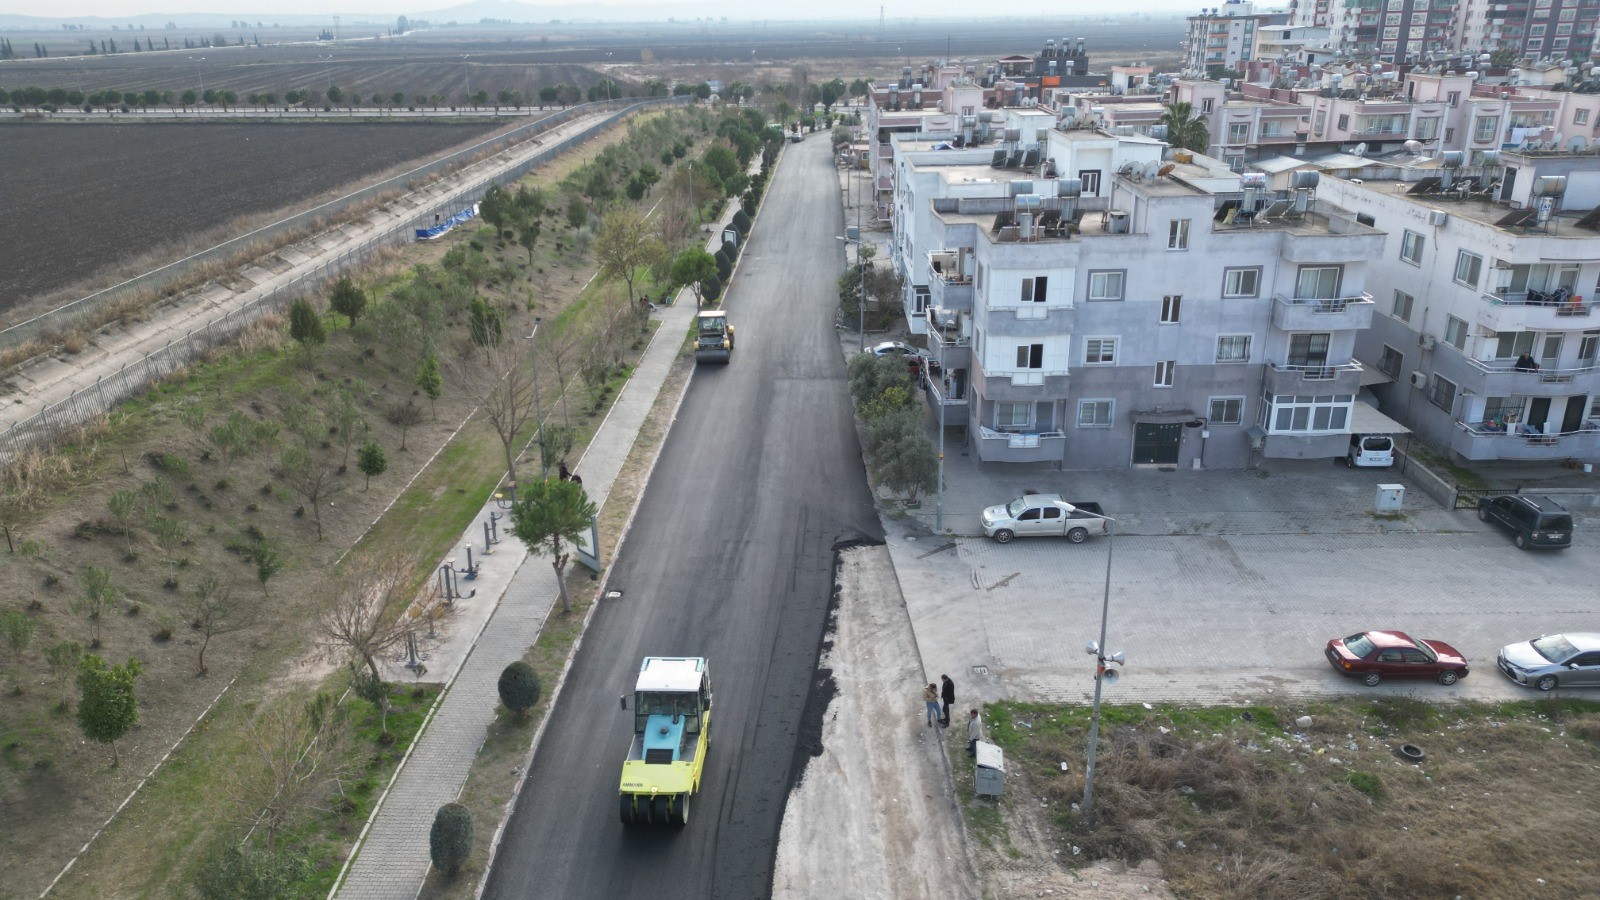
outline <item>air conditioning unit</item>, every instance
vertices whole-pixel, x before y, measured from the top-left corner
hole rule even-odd
[[[1429,211],[1429,224],[1436,227],[1445,225],[1448,220],[1448,215],[1445,211],[1435,209]]]
[[[1428,378],[1427,374],[1421,371],[1413,371],[1410,376],[1412,387],[1418,389],[1425,389],[1428,382]]]
[[[1431,335],[1423,335],[1419,337],[1419,347],[1426,351],[1430,351],[1434,349],[1436,345],[1436,338]]]

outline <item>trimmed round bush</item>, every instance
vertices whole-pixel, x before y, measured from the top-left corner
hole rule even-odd
[[[437,812],[430,833],[430,855],[433,866],[448,875],[455,876],[470,856],[473,839],[473,824],[470,811],[463,805],[453,802],[441,806]]]
[[[519,717],[525,716],[527,711],[538,703],[542,692],[539,678],[532,668],[524,662],[517,661],[508,665],[502,672],[498,681],[498,693],[503,704]]]

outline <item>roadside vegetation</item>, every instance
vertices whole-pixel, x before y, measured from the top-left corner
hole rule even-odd
[[[1436,704],[1400,697],[1208,709],[1138,705],[1103,707],[1092,826],[1081,812],[1089,708],[1002,701],[982,711],[991,739],[1005,750],[1007,783],[1001,800],[974,799],[962,741],[956,783],[969,828],[1002,866],[1042,821],[1053,860],[1073,869],[1095,859],[1158,862],[1173,893],[1184,898],[1445,897],[1595,896],[1600,893],[1600,865],[1589,840],[1600,821],[1593,797],[1600,763],[1600,703],[1555,697],[1500,704]],[[1424,751],[1420,764],[1404,759],[1398,749],[1407,743]]]
[[[640,297],[667,293],[671,268],[653,257],[604,262],[595,241],[605,233],[658,241],[663,260],[697,242],[698,223],[728,195],[704,147],[740,155],[740,134],[711,110],[695,108],[637,118],[586,161],[561,160],[506,191],[516,204],[507,219],[460,231],[438,245],[417,246],[316,296],[122,408],[58,452],[16,461],[4,474],[0,518],[9,542],[0,572],[9,600],[0,603],[0,642],[11,692],[0,698],[0,794],[13,811],[0,851],[13,885],[40,890],[172,743],[195,726],[159,773],[55,889],[66,897],[107,890],[174,896],[190,886],[207,896],[292,896],[324,892],[438,691],[425,671],[415,685],[375,684],[373,660],[450,621],[427,577],[512,466],[534,479],[541,457],[551,470],[584,444],[624,382],[648,332]],[[527,408],[535,396],[546,423],[539,443]],[[527,340],[538,315],[537,373]],[[528,387],[507,397],[508,380]]]
[[[904,496],[906,506],[919,506],[921,493],[934,485],[937,475],[936,451],[927,433],[926,415],[918,386],[910,376],[907,361],[896,356],[880,357],[864,353],[851,356],[847,366],[851,396],[863,425],[863,438],[869,471],[874,485]]]

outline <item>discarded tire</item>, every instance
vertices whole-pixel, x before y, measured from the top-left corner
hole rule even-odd
[[[1403,760],[1413,763],[1421,763],[1425,757],[1425,753],[1423,749],[1413,744],[1402,744],[1398,749],[1398,754]]]

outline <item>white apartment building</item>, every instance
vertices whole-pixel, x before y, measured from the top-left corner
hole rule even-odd
[[[1384,233],[1383,248],[1367,264],[1379,314],[1357,340],[1357,356],[1394,380],[1377,390],[1386,413],[1411,426],[1428,443],[1470,460],[1549,460],[1600,461],[1600,316],[1594,301],[1600,285],[1600,160],[1592,154],[1551,150],[1470,157],[1457,153],[1410,168],[1374,166],[1362,172],[1362,184],[1323,177],[1318,194],[1359,215]]]
[[[1313,458],[1341,455],[1353,430],[1384,432],[1399,427],[1357,400],[1365,372],[1353,359],[1356,337],[1371,321],[1367,263],[1383,246],[1384,236],[1316,195],[1317,176],[1307,173],[1280,197],[1258,176],[1245,181],[1217,160],[1164,152],[1163,142],[1086,128],[1046,131],[1037,171],[996,168],[971,152],[901,147],[896,156],[895,238],[913,290],[926,289],[927,345],[937,365],[928,396],[950,424],[966,424],[969,441],[982,461],[1048,463],[1071,469],[1123,468],[1135,465],[1241,467],[1258,451],[1270,457]]]
[[[1222,6],[1203,10],[1199,15],[1188,17],[1188,30],[1185,51],[1185,71],[1201,75],[1221,69],[1237,70],[1256,57],[1257,30],[1268,22],[1286,20],[1287,15],[1257,13],[1250,0],[1227,0]]]

